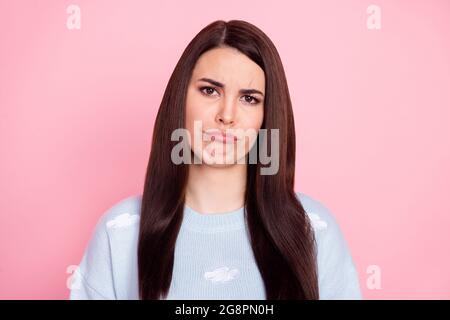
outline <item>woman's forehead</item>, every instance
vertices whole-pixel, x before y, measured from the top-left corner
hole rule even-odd
[[[198,79],[205,78],[212,79],[229,87],[252,88],[262,91],[264,90],[265,78],[264,72],[259,65],[258,65],[244,54],[233,48],[215,48],[202,54],[197,62],[193,71],[193,79],[196,83]]]

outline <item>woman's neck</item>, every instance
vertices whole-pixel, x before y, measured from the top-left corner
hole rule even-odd
[[[206,165],[190,164],[189,169],[188,180],[187,184],[185,202],[188,206],[200,213],[209,214],[228,212],[241,208],[244,204],[246,182],[247,168],[247,164],[237,164],[227,167],[214,167]]]

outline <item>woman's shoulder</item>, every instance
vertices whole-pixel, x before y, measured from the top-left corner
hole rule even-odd
[[[301,192],[296,192],[297,197],[300,201],[309,218],[315,231],[315,232],[322,231],[329,229],[338,228],[338,223],[336,218],[329,208],[322,202],[315,198],[311,196]]]
[[[350,255],[350,249],[342,228],[337,218],[333,212],[327,205],[315,198],[303,193],[295,192],[309,218],[312,226],[314,230],[315,238],[317,242],[318,248],[319,259],[328,259],[332,256],[343,255],[341,256]]]
[[[101,216],[98,223],[102,227],[108,231],[113,230],[139,225],[141,206],[142,195],[133,195],[121,199],[112,204]]]
[[[314,230],[318,246],[318,262],[320,295],[321,299],[362,299],[359,283],[359,275],[348,243],[341,227],[337,219],[327,206],[316,199],[303,193],[295,192],[310,219]]]
[[[78,267],[75,279],[75,285],[71,286],[71,299],[116,299],[117,295],[128,289],[129,283],[133,286],[134,281],[128,281],[130,278],[135,276],[133,272],[136,258],[134,255],[138,235],[141,200],[141,196],[130,196],[117,201],[108,207],[98,220]]]

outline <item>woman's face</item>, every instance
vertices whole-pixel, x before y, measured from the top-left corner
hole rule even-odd
[[[190,134],[189,143],[197,161],[211,165],[230,165],[238,163],[245,163],[245,157],[255,142],[263,121],[264,113],[265,78],[264,71],[253,61],[236,49],[228,47],[222,47],[209,50],[200,56],[194,68],[188,87],[186,102],[186,128]],[[228,133],[232,135],[223,137],[222,133]]]

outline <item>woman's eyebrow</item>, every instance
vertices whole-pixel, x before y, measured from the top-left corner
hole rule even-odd
[[[201,78],[196,81],[202,81],[210,83],[218,87],[223,88],[226,86],[222,83],[209,78]],[[264,98],[264,94],[260,91],[255,89],[242,89],[238,91],[241,94],[254,94],[256,93],[262,95]]]

